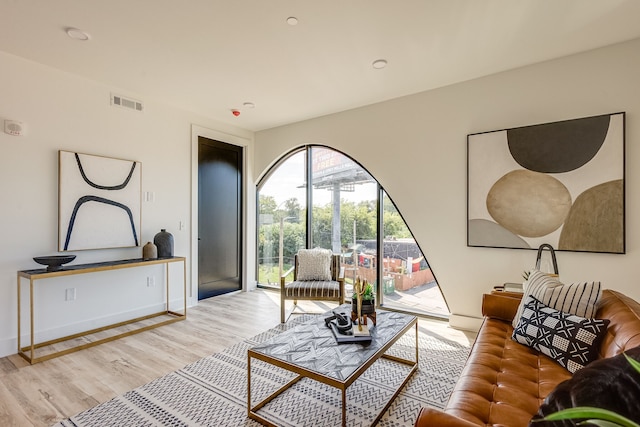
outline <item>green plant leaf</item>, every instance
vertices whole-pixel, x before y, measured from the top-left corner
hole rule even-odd
[[[640,373],[640,362],[637,361],[628,356],[626,353],[623,353],[626,359],[637,372]]]
[[[585,418],[587,419],[602,420],[611,422],[618,426],[625,427],[640,427],[640,425],[627,418],[609,410],[591,407],[577,407],[573,408],[565,409],[546,416],[543,420],[550,421]]]

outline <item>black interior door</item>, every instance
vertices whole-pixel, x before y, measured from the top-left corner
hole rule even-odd
[[[198,300],[241,289],[241,253],[242,183],[242,148],[199,136],[198,143],[198,195],[199,199],[198,226],[198,277]]]

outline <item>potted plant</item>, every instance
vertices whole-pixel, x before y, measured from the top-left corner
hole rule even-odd
[[[360,279],[358,277],[352,298],[352,311],[357,314],[357,297],[359,292],[362,297],[361,308],[361,314],[369,314],[375,312],[375,295],[373,286],[365,280],[360,286],[360,290],[358,292],[358,283],[360,283]]]

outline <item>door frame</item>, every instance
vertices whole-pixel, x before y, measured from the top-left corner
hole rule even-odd
[[[188,297],[191,305],[197,305],[198,301],[198,177],[198,137],[203,137],[233,145],[242,147],[242,165],[243,169],[242,180],[242,213],[241,224],[242,234],[241,249],[243,262],[241,266],[242,274],[241,290],[246,291],[254,289],[258,286],[255,279],[255,265],[247,260],[255,258],[255,248],[251,248],[247,243],[255,240],[256,232],[255,221],[255,204],[256,192],[255,185],[249,185],[253,182],[252,175],[252,170],[250,169],[253,143],[252,134],[248,132],[244,135],[232,134],[191,124],[191,209],[190,248],[190,283]]]

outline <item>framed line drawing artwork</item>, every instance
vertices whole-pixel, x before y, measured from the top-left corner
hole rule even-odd
[[[112,158],[59,150],[59,157],[58,206],[59,210],[58,241],[59,251],[69,251],[140,246],[141,214],[141,163],[137,161]]]
[[[481,133],[469,134],[467,140],[467,246],[527,249],[536,249],[543,243],[551,244],[555,249],[565,251],[625,254],[625,112],[616,113]]]

